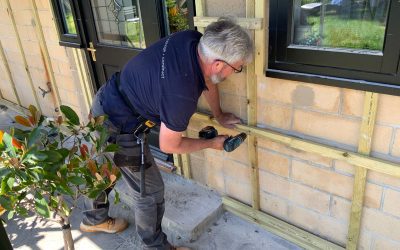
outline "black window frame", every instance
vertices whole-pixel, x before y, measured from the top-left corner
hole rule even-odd
[[[335,86],[395,95],[400,95],[400,30],[397,25],[400,24],[400,2],[396,0],[390,1],[383,53],[361,53],[356,51],[351,53],[346,49],[319,49],[291,44],[293,33],[292,24],[293,20],[294,0],[270,0],[269,39],[269,54],[268,67],[266,71],[266,76]]]
[[[59,42],[60,45],[70,47],[79,48],[83,47],[81,33],[81,28],[78,22],[81,20],[79,14],[79,5],[75,3],[75,0],[68,0],[70,3],[72,13],[77,34],[75,35],[69,34],[65,26],[63,13],[60,5],[59,0],[51,0],[51,3],[53,10],[55,20],[58,31],[60,41]]]

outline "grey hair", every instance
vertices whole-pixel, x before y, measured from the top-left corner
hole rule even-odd
[[[234,63],[242,60],[248,63],[252,60],[253,54],[253,43],[248,33],[233,20],[231,18],[223,17],[218,19],[218,21],[212,23],[206,27],[204,34],[200,39],[199,46],[200,53],[204,56],[206,60],[211,61],[217,59],[225,60],[229,63]]]

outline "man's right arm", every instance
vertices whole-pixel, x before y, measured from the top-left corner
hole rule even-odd
[[[177,132],[170,129],[163,123],[161,123],[160,132],[159,142],[161,151],[168,153],[179,153],[177,154],[185,153],[189,153],[197,151],[208,148],[212,148],[218,150],[223,150],[223,144],[227,136],[220,135],[212,139],[198,139],[183,137],[181,132]]]

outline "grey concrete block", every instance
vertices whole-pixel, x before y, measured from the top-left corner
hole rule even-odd
[[[165,185],[165,195],[166,207],[162,225],[164,231],[168,236],[169,240],[173,243],[178,240],[187,242],[196,240],[205,230],[209,226],[221,215],[223,211],[220,197],[213,191],[199,185],[190,180],[187,180],[178,175],[162,173],[163,178]],[[111,203],[110,210],[110,216],[123,218],[127,219],[130,223],[134,224],[134,216],[133,201],[124,181],[122,180],[117,183],[115,188],[119,193],[121,202],[115,205],[114,203],[115,195],[114,191],[110,193],[109,198]]]

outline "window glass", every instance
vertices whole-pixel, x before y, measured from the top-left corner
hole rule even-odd
[[[65,33],[68,34],[73,35],[77,35],[77,33],[73,15],[72,12],[70,0],[59,0],[59,4],[61,8],[62,14],[62,20],[64,25]]]
[[[165,1],[165,5],[167,9],[168,23],[169,33],[171,34],[180,31],[184,30],[189,29],[189,20],[188,1],[186,0],[163,0]]]
[[[294,30],[292,42],[297,45],[336,48],[341,48],[382,51],[384,46],[385,30],[388,14],[388,8],[391,0],[336,0],[294,0],[294,7],[293,20]]]
[[[99,41],[102,43],[126,47],[141,48],[146,48],[142,20],[140,10],[139,1],[135,0],[91,0],[93,11],[95,18],[96,29]]]

